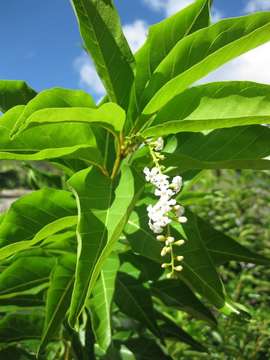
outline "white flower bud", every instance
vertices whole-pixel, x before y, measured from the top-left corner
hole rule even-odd
[[[179,240],[173,243],[175,244],[172,245],[180,246],[184,244],[186,242],[182,239],[180,240]]]
[[[165,276],[169,279],[173,277],[173,273],[169,273]]]
[[[161,254],[160,254],[163,258],[169,251],[170,253],[170,248],[168,247],[163,247],[161,251]]]
[[[178,219],[179,222],[182,223],[186,223],[188,219],[184,216],[180,216]]]
[[[166,240],[166,237],[163,235],[159,235],[155,238],[159,241],[163,241],[162,242]]]
[[[160,266],[165,269],[166,268],[170,267],[170,264],[166,263],[164,263]]]
[[[173,243],[174,243],[175,239],[174,237],[170,236],[168,236],[165,243],[167,244],[165,245],[169,245]]]
[[[182,256],[176,256],[176,259],[177,261],[181,261],[185,258]]]
[[[183,270],[183,267],[180,265],[179,265],[174,268],[174,269],[179,272]]]

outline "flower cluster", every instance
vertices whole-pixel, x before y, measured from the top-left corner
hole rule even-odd
[[[188,220],[184,215],[184,208],[178,203],[174,197],[176,195],[180,192],[182,185],[182,180],[181,176],[174,176],[171,182],[169,176],[163,173],[163,167],[159,166],[159,161],[165,158],[159,153],[163,148],[164,144],[162,138],[158,138],[155,142],[151,140],[147,142],[155,165],[152,169],[144,168],[145,180],[155,186],[155,194],[158,198],[158,201],[153,205],[148,205],[147,210],[149,219],[148,223],[150,228],[157,236],[157,240],[164,242],[164,246],[161,252],[161,257],[170,254],[171,256],[171,262],[162,264],[162,268],[171,268],[171,272],[167,275],[171,278],[174,274],[174,271],[182,271],[182,265],[175,265],[175,262],[184,260],[182,256],[174,256],[173,251],[173,246],[180,246],[185,242],[182,240],[177,240],[169,234],[169,224],[173,221],[184,223]]]

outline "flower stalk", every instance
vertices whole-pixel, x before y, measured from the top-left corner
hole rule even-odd
[[[181,271],[184,268],[179,264],[184,260],[183,256],[175,256],[174,247],[183,245],[185,240],[179,239],[175,239],[170,233],[170,224],[173,222],[184,223],[188,220],[184,215],[184,208],[179,204],[177,202],[174,196],[179,193],[182,187],[182,180],[181,176],[174,176],[171,182],[168,175],[164,174],[165,167],[159,163],[164,159],[164,155],[160,153],[163,150],[164,142],[162,138],[158,138],[155,142],[151,139],[146,141],[151,156],[154,164],[154,167],[150,169],[146,167],[144,171],[146,181],[154,185],[155,189],[154,194],[158,197],[158,201],[153,205],[148,205],[147,210],[149,219],[148,224],[150,228],[156,235],[157,240],[163,242],[164,245],[161,251],[161,256],[164,257],[168,255],[170,256],[170,262],[161,264],[162,268],[169,270],[167,277],[171,278],[175,277],[176,273]]]

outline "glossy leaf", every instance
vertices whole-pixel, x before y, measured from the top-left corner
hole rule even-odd
[[[25,310],[19,311],[7,314],[0,321],[0,343],[8,343],[25,340],[38,339],[40,338],[44,319],[41,309],[35,308],[37,309]]]
[[[177,95],[182,92],[193,83],[232,59],[270,40],[270,12],[262,12],[236,18],[225,19],[209,27],[200,30],[194,33],[180,41],[178,43],[156,69],[144,93],[144,98],[148,103],[142,112],[147,116],[156,112]]]
[[[145,326],[157,336],[160,337],[160,332],[156,322],[153,305],[150,292],[145,288],[141,282],[129,275],[125,273],[119,272],[117,277],[115,295],[115,301],[121,312],[138,321]]]
[[[104,262],[111,252],[121,233],[125,225],[132,207],[137,198],[138,194],[143,185],[134,177],[130,168],[123,162],[120,176],[119,183],[112,182],[109,178],[104,176],[97,170],[93,168],[89,168],[76,173],[68,182],[75,194],[79,211],[79,218],[77,230],[78,246],[78,256],[76,270],[76,276],[69,318],[70,326],[74,326],[77,318],[84,306],[86,300],[91,293],[101,270]]]
[[[129,98],[129,94],[133,78],[132,64],[134,60],[126,40],[122,32],[120,24],[120,20],[116,10],[111,0],[72,0],[73,7],[76,14],[80,29],[81,35],[84,41],[85,46],[87,50],[91,55],[94,61],[98,73],[103,82],[108,94],[110,101],[116,102],[125,108]]]
[[[2,298],[0,298],[0,306],[7,306],[18,307],[19,310],[22,307],[39,307],[44,306],[44,297],[43,290],[45,289],[41,289],[38,293],[30,294],[29,294],[27,290],[26,293],[14,295],[7,296]]]
[[[269,122],[270,116],[270,86],[266,85],[249,82],[219,82],[198,86],[187,90],[170,101],[157,115],[152,126],[145,131],[145,135],[154,134],[160,135],[163,134],[175,133],[183,131],[190,131],[194,132],[206,130],[238,126],[265,123]]]
[[[115,282],[116,276],[120,263],[117,254],[112,253],[105,262],[100,273],[100,277],[99,277],[93,290],[92,297],[89,302],[90,311],[92,319],[92,325],[96,340],[101,349],[105,351],[107,350],[112,340],[111,317],[111,311],[112,301],[114,293]]]
[[[0,225],[0,239],[1,247],[21,241],[33,239],[36,234],[43,228],[54,221],[64,217],[76,215],[77,210],[76,205],[71,193],[67,191],[48,188],[44,188],[44,189],[33,192],[22,197],[13,203]]]
[[[55,258],[34,256],[32,257],[28,257],[26,262],[24,258],[20,258],[16,260],[3,271],[1,272],[0,277],[0,298],[5,298],[9,294],[16,294],[37,286],[44,283],[48,283],[50,274],[55,264]]]
[[[101,165],[103,161],[96,147],[96,141],[93,133],[88,124],[49,124],[40,128],[29,129],[12,140],[10,138],[10,133],[16,121],[24,110],[24,106],[18,106],[13,108],[0,118],[0,160],[8,159],[11,160],[40,160],[62,158],[62,162],[69,168],[70,167],[69,158],[74,159],[78,162],[78,158],[87,162]]]
[[[194,169],[244,169],[265,170],[270,170],[270,160],[258,159],[229,160],[219,161],[208,161],[198,160],[181,154],[177,154],[177,155],[170,157],[166,163],[175,165],[180,163],[181,171],[184,171]]]
[[[227,129],[220,129],[213,131],[206,135],[199,133],[181,133],[177,135],[178,147],[176,151],[172,154],[167,154],[165,162],[165,166],[175,166],[180,172],[192,169],[220,169],[224,168],[237,169],[269,169],[270,163],[266,158],[270,155],[270,147],[269,143],[270,129],[264,126],[259,126],[255,125],[251,126],[235,127]]]
[[[34,97],[36,96],[36,92],[23,81],[17,80],[0,80],[0,111],[5,112],[11,108],[17,105],[24,105]]]
[[[60,258],[58,263],[54,270],[51,277],[50,286],[48,290],[46,304],[46,311],[44,327],[42,332],[42,336],[41,343],[39,349],[39,353],[41,353],[44,347],[45,347],[49,340],[56,336],[59,329],[65,317],[70,304],[71,295],[74,282],[74,277],[76,260],[75,256],[70,254],[64,256]]]
[[[172,360],[172,358],[166,354],[164,352],[158,344],[153,340],[152,339],[141,336],[138,338],[131,338],[125,342],[125,344],[131,352],[132,351],[135,355],[136,360],[153,360],[151,359],[160,360]]]
[[[183,342],[191,346],[194,350],[202,352],[207,352],[206,348],[198,342],[196,340],[180,327],[172,320],[162,313],[156,312],[158,318],[162,320],[163,322],[159,327],[162,333],[165,338],[177,340],[181,342]]]
[[[154,71],[161,62],[178,42],[181,39],[200,29],[209,25],[209,0],[197,0],[189,6],[160,22],[149,27],[148,37],[145,43],[136,54],[136,73],[134,87],[131,100],[131,107],[136,107],[135,114],[131,114],[134,118],[139,113],[142,103],[140,105],[142,93],[147,83],[151,77]]]
[[[199,319],[206,321],[211,325],[215,325],[216,323],[215,317],[212,314],[185,284],[184,282],[178,279],[177,280],[171,279],[173,280],[162,280],[151,283],[151,290],[152,294],[161,300],[164,304],[170,308],[178,309],[186,312]]]
[[[11,135],[17,132],[27,119],[35,112],[42,109],[49,108],[56,108],[79,107],[83,107],[90,108],[95,107],[95,103],[91,96],[87,93],[81,90],[73,90],[62,88],[54,88],[48,89],[39,93],[35,98],[28,102],[13,128]]]
[[[163,271],[160,265],[146,257],[135,254],[131,251],[129,251],[121,254],[120,253],[121,264],[122,262],[121,269],[123,272],[127,267],[125,266],[131,264],[134,268],[135,266],[135,271],[139,269],[139,276],[138,276],[141,281],[156,280],[162,275]],[[131,270],[129,270],[129,275]],[[135,277],[137,277],[136,274]]]
[[[46,245],[46,241],[57,242],[57,247],[59,246],[59,242],[61,238],[65,238],[65,234],[56,234],[59,232],[67,229],[77,224],[77,216],[67,216],[56,220],[46,225],[39,231],[36,234],[32,239],[28,240],[20,240],[22,241],[12,243],[8,245],[4,246],[0,249],[0,261],[14,254],[32,247],[43,241]]]
[[[74,123],[85,123],[91,125],[95,125],[103,127],[108,130],[112,132],[117,134],[122,130],[125,120],[125,113],[123,109],[116,104],[112,103],[106,103],[98,108],[83,108],[79,107],[65,108],[58,108],[44,109],[33,113],[30,117],[25,120],[24,124],[20,128],[19,133],[33,127],[38,126],[49,124]]]
[[[258,264],[263,265],[270,265],[270,259],[266,258],[263,256],[255,253],[246,248],[230,237],[215,229],[201,218],[197,217],[197,222],[201,236],[207,247],[209,251],[212,258],[216,265],[220,265],[232,260],[242,262]]]
[[[192,288],[218,308],[222,308],[225,302],[223,287],[208,251],[202,239],[197,226],[195,218],[190,214],[188,214],[189,221],[184,225],[182,235],[177,232],[173,235],[177,238],[182,238],[187,239],[185,244],[176,250],[176,255],[184,255],[183,266],[183,270],[179,276]],[[130,219],[126,229],[127,237],[134,251],[160,263],[164,263],[164,259],[160,256],[162,246],[155,238],[148,228],[146,208],[143,206],[136,210],[138,214],[134,213]]]

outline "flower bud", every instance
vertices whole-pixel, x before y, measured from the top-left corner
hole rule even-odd
[[[165,269],[166,268],[170,267],[170,264],[168,263],[164,263],[160,266]]]
[[[174,269],[179,272],[183,270],[183,267],[180,265],[179,265],[174,268]]]
[[[175,239],[174,237],[170,236],[168,236],[165,243],[167,244],[165,245],[169,245],[173,243],[174,243]]]
[[[161,253],[162,258],[164,256],[169,252],[170,252],[170,248],[165,246],[165,247],[162,248]]]
[[[159,241],[163,241],[162,242],[166,240],[166,237],[163,235],[159,235],[155,238]]]
[[[177,261],[181,261],[185,258],[182,256],[176,256],[176,259]]]
[[[187,222],[187,218],[184,216],[180,216],[178,219],[179,222],[182,223],[186,223]]]
[[[179,240],[173,243],[175,244],[172,245],[180,246],[184,244],[186,242],[182,239],[180,240]]]
[[[169,273],[165,276],[169,279],[173,277],[173,273]]]

